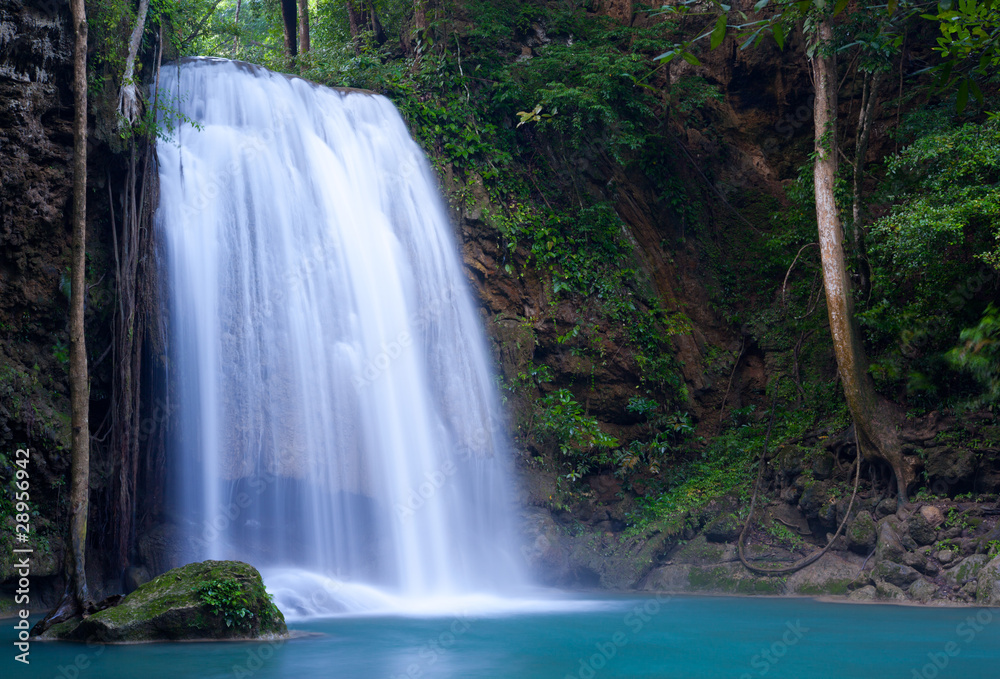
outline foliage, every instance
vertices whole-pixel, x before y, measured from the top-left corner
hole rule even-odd
[[[888,173],[882,199],[892,204],[891,212],[871,226],[869,243],[872,266],[872,296],[865,303],[861,319],[879,354],[872,368],[883,389],[905,384],[909,395],[937,400],[967,396],[972,386],[953,371],[944,354],[954,345],[960,329],[976,322],[1000,269],[1000,127],[994,122],[934,130],[922,135],[887,163]]]
[[[616,447],[618,443],[617,439],[604,433],[595,418],[585,415],[582,408],[568,389],[559,389],[542,398],[538,418],[538,426],[543,435],[551,437],[555,442],[564,461],[568,462],[572,470],[565,476],[572,481],[577,481],[590,472],[593,466],[609,462],[607,450]]]
[[[982,386],[984,393],[977,403],[985,405],[993,405],[1000,404],[1000,310],[995,304],[990,303],[978,325],[962,331],[960,337],[962,344],[947,353],[948,360],[956,367],[970,372]]]
[[[251,609],[255,604],[256,594],[238,580],[233,578],[225,578],[208,581],[197,589],[199,599],[209,606],[214,614],[221,616],[225,620],[227,627],[235,627],[248,630],[252,629],[254,614]],[[266,608],[264,618],[272,618],[277,616],[277,610],[269,594],[264,593]]]

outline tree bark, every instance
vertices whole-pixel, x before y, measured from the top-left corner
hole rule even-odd
[[[374,7],[369,0],[346,0],[345,4],[347,8],[350,30],[353,38],[357,41],[362,32],[371,31],[377,45],[383,45],[387,39],[384,29],[379,20]]]
[[[72,242],[70,320],[70,360],[69,369],[71,401],[72,453],[70,503],[71,557],[70,580],[72,593],[80,609],[87,610],[90,600],[86,578],[85,563],[89,498],[89,387],[84,325],[84,309],[86,257],[87,125],[87,81],[86,64],[88,29],[84,0],[72,0],[71,9],[75,35],[73,84],[74,92],[74,134]]]
[[[908,487],[915,477],[913,466],[904,459],[896,427],[903,420],[895,406],[877,394],[867,368],[867,362],[857,326],[854,320],[850,283],[846,267],[842,228],[834,198],[834,185],[837,168],[836,116],[837,112],[837,80],[836,65],[832,50],[832,28],[829,18],[823,17],[818,21],[815,50],[811,64],[816,95],[814,104],[815,148],[814,184],[816,213],[829,323],[838,367],[848,408],[854,421],[858,444],[866,457],[886,460],[894,469],[900,501],[906,502]]]
[[[148,10],[149,0],[140,0],[136,24],[131,35],[119,99],[119,128],[130,128],[138,117],[140,110],[138,91],[134,79],[134,68],[144,29],[146,17]]]
[[[281,0],[281,11],[283,24],[286,54],[290,57],[294,58],[298,54],[297,31],[297,7],[296,0]]]
[[[870,287],[870,268],[867,257],[865,242],[866,233],[863,224],[864,216],[862,203],[863,175],[875,106],[882,77],[882,72],[876,70],[865,74],[861,106],[856,134],[855,156],[852,189],[852,217],[853,247],[862,295],[866,294]]]
[[[308,4],[308,0],[298,0],[298,20],[299,42],[299,53],[305,54],[311,50],[310,43]]]

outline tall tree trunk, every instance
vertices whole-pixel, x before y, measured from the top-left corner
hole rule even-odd
[[[286,54],[290,57],[294,58],[298,54],[297,33],[297,7],[296,0],[281,0],[281,11],[283,24]]]
[[[119,99],[119,125],[121,129],[130,128],[138,117],[140,112],[140,105],[137,86],[134,81],[134,68],[144,29],[146,17],[148,10],[149,0],[140,0],[136,24],[131,35]]]
[[[379,20],[371,0],[346,0],[345,4],[347,8],[350,30],[353,38],[357,40],[364,31],[372,31],[376,44],[381,45],[386,42],[387,38],[384,29]]]
[[[900,501],[905,503],[908,485],[914,480],[914,469],[903,457],[896,426],[902,419],[896,408],[877,394],[867,368],[867,362],[858,330],[854,319],[850,283],[846,267],[842,228],[834,198],[834,185],[837,168],[836,118],[837,114],[837,73],[832,48],[832,30],[829,18],[821,16],[817,25],[817,42],[811,64],[816,95],[814,104],[815,146],[814,186],[816,212],[829,323],[837,362],[846,401],[854,422],[858,444],[866,457],[886,460],[894,469]]]
[[[85,560],[89,503],[89,387],[84,325],[84,311],[86,255],[87,123],[87,82],[86,63],[88,30],[84,0],[72,0],[71,9],[75,35],[73,84],[74,92],[74,134],[72,243],[70,321],[70,359],[69,370],[71,398],[72,454],[70,499],[71,557],[70,579],[72,592],[80,609],[86,610],[90,599],[86,579]]]
[[[298,20],[299,42],[299,52],[303,54],[309,52],[311,48],[310,43],[308,4],[308,0],[298,0]]]
[[[870,269],[865,245],[864,212],[862,204],[863,175],[875,106],[882,77],[882,72],[877,70],[865,74],[861,104],[856,135],[854,170],[852,186],[852,215],[853,247],[861,291],[864,296],[870,288]]]

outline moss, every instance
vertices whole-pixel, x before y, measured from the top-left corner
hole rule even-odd
[[[283,616],[266,593],[261,577],[253,567],[241,562],[206,561],[187,565],[159,576],[139,587],[117,606],[97,613],[82,621],[77,620],[54,627],[43,636],[51,638],[116,642],[198,639],[236,639],[278,635],[283,637],[287,632]],[[231,583],[231,590],[238,593],[241,607],[245,607],[245,614],[239,617],[247,623],[236,625],[226,618],[225,611],[211,605],[202,594],[207,585],[219,582]]]
[[[783,590],[781,578],[763,577],[751,575],[739,576],[723,566],[717,566],[713,568],[704,568],[692,567],[689,573],[689,590],[700,591],[747,594],[780,594]]]

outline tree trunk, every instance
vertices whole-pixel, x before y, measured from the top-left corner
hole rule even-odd
[[[371,31],[377,45],[383,45],[387,39],[385,32],[370,1],[362,0],[346,0],[350,30],[353,38],[357,41],[362,33],[366,31]]]
[[[832,51],[832,30],[829,18],[822,17],[817,24],[817,42],[811,64],[816,95],[814,104],[815,148],[814,184],[816,212],[829,323],[837,362],[847,404],[854,422],[858,445],[866,457],[886,460],[894,469],[900,501],[905,503],[907,490],[915,475],[913,466],[904,459],[895,426],[902,421],[899,411],[889,402],[879,397],[867,369],[867,362],[854,318],[850,284],[846,268],[842,229],[834,197],[834,185],[837,166],[836,116],[837,112],[837,77],[835,60]]]
[[[298,0],[298,19],[299,41],[299,53],[303,54],[310,51],[309,17],[308,10],[308,0]]]
[[[281,0],[281,11],[283,24],[286,54],[290,57],[294,58],[298,54],[297,33],[297,7],[296,0]]]
[[[134,76],[134,68],[144,29],[149,0],[140,0],[136,24],[131,35],[119,99],[119,129],[130,128],[138,117],[140,112],[139,98]]]
[[[71,398],[72,453],[70,502],[71,554],[70,580],[72,593],[81,609],[86,610],[90,599],[86,580],[85,559],[89,502],[89,387],[84,325],[84,312],[86,252],[87,124],[87,82],[86,63],[88,30],[84,0],[72,0],[71,9],[75,35],[73,84],[74,92],[74,134],[72,242],[70,320],[70,358],[69,371]]]
[[[865,244],[865,230],[863,224],[864,217],[862,203],[863,175],[875,106],[882,77],[881,71],[866,72],[864,81],[861,108],[859,114],[856,136],[855,155],[852,194],[852,217],[853,247],[862,295],[866,295],[870,287],[870,267],[868,262]]]

